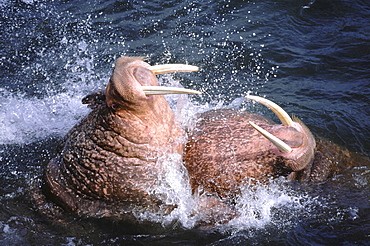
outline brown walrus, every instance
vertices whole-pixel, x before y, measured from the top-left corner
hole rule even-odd
[[[88,96],[83,100],[93,108],[92,112],[71,130],[66,136],[62,151],[47,165],[45,173],[45,191],[52,200],[68,211],[72,211],[81,216],[104,217],[115,217],[127,219],[133,219],[131,212],[136,207],[147,209],[158,209],[162,203],[161,197],[151,190],[158,180],[163,171],[157,159],[169,154],[175,154],[182,155],[184,147],[183,136],[184,132],[175,120],[174,115],[163,95],[173,93],[199,93],[191,90],[159,87],[155,74],[177,71],[196,71],[197,67],[186,65],[175,65],[151,66],[139,58],[121,57],[116,62],[115,67],[105,92],[100,92]],[[181,165],[179,161],[177,168]]]
[[[222,109],[212,110],[198,115],[198,120],[193,130],[189,132],[189,140],[186,146],[184,158],[185,163],[193,190],[199,189],[223,198],[228,198],[238,196],[241,187],[258,182],[265,182],[274,177],[283,176],[293,179],[304,181],[323,181],[341,169],[352,166],[354,162],[359,156],[324,139],[313,136],[309,129],[296,117],[291,118],[282,108],[267,99],[255,96],[247,96],[247,98],[257,101],[270,108],[283,123],[279,125],[260,115],[249,112],[230,109]]]

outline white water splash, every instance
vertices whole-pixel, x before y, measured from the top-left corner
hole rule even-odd
[[[283,178],[278,180],[272,180],[268,185],[264,184],[260,184],[251,186],[247,186],[242,189],[242,192],[236,201],[236,206],[239,216],[230,221],[227,226],[232,228],[243,229],[252,227],[255,228],[262,228],[267,225],[274,224],[280,226],[288,226],[291,222],[291,217],[296,216],[309,208],[310,205],[304,204],[303,200],[306,200],[306,195],[294,191],[283,184],[289,182]],[[278,214],[285,210],[291,211],[285,219]]]
[[[25,93],[21,92],[24,88],[20,87],[16,92],[12,92],[8,89],[0,87],[0,144],[23,144],[27,143],[50,136],[63,136],[84,116],[89,112],[87,106],[82,104],[81,99],[88,94],[102,88],[108,82],[109,74],[102,74],[97,77],[94,66],[94,56],[90,55],[88,44],[83,40],[68,39],[64,37],[60,42],[60,46],[65,47],[65,54],[61,53],[59,59],[60,64],[56,66],[61,69],[56,71],[48,67],[48,60],[52,61],[50,64],[54,63],[55,54],[49,50],[41,49],[37,54],[39,59],[23,69],[28,73],[36,73],[42,75],[44,80],[33,82],[33,87],[36,83],[41,89],[47,91],[40,97],[33,97]],[[27,81],[20,81],[21,83],[25,83]],[[68,54],[73,53],[72,57]]]
[[[157,161],[156,165],[163,170],[162,174],[157,177],[157,184],[153,187],[149,188],[148,193],[154,194],[158,197],[161,197],[164,204],[163,207],[172,206],[175,208],[168,213],[166,209],[155,212],[138,210],[134,215],[140,220],[146,220],[161,224],[165,227],[175,224],[174,226],[179,226],[190,229],[195,225],[196,221],[192,215],[196,206],[196,202],[193,197],[186,168],[182,165],[182,157],[178,154],[170,154],[162,157]]]
[[[0,128],[2,133],[0,136],[0,144],[21,144],[30,142],[40,138],[44,138],[50,135],[63,135],[84,115],[89,111],[81,102],[82,95],[77,95],[69,93],[60,93],[44,98],[28,98],[22,95],[17,94],[13,94],[5,90],[0,91],[0,118]]]

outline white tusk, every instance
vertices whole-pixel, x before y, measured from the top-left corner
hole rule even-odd
[[[275,145],[280,151],[280,152],[287,153],[291,152],[292,150],[292,148],[287,144],[275,136],[265,130],[254,123],[250,121],[249,120],[249,124],[253,127],[260,133]]]
[[[264,98],[257,96],[246,96],[247,99],[250,99],[258,102],[272,110],[280,120],[284,126],[293,126],[293,121],[289,115],[279,106],[275,103],[265,98]]]
[[[183,64],[167,64],[163,65],[156,65],[148,67],[148,69],[152,71],[153,73],[157,75],[160,74],[176,72],[192,72],[197,71],[200,69],[196,66]]]
[[[194,90],[182,88],[172,87],[154,86],[142,86],[143,92],[144,90],[145,95],[157,95],[176,94],[201,94],[201,92]]]

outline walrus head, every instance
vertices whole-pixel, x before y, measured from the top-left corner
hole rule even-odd
[[[303,122],[296,117],[291,118],[281,107],[269,100],[258,96],[246,96],[246,98],[256,101],[269,108],[275,113],[282,123],[281,125],[272,125],[268,132],[251,121],[249,121],[249,124],[276,146],[275,153],[287,160],[285,163],[286,166],[294,171],[300,171],[312,162],[314,158],[314,152],[316,144],[315,139],[309,129],[305,126]]]
[[[151,66],[145,62],[141,58],[133,57],[121,57],[116,61],[114,70],[106,89],[106,98],[108,107],[118,111],[123,109],[135,111],[136,113],[147,112],[148,108],[153,104],[153,100],[163,99],[159,97],[154,97],[151,95],[157,95],[183,93],[200,94],[197,91],[179,88],[164,87],[160,87],[155,76],[157,74],[173,72],[187,72],[196,71],[199,69],[194,66],[179,64],[174,64]]]

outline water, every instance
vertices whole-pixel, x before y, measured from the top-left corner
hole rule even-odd
[[[184,96],[167,98],[183,127],[191,127],[195,113],[218,107],[244,108],[272,116],[265,108],[248,103],[240,97],[249,93],[265,96],[278,103],[289,112],[299,116],[315,134],[325,137],[354,151],[370,156],[369,130],[370,126],[369,98],[370,94],[369,71],[370,49],[370,4],[366,0],[344,1],[318,0],[280,1],[48,1],[29,0],[18,1],[0,0],[0,67],[0,244],[5,245],[96,245],[100,244],[119,245],[246,245],[366,245],[370,239],[370,167],[363,163],[323,184],[300,184],[276,180],[267,186],[247,187],[236,203],[241,215],[225,225],[207,229],[194,228],[197,220],[189,211],[198,197],[191,197],[184,183],[173,182],[181,173],[171,172],[171,160],[163,160],[169,166],[166,185],[161,188],[172,192],[171,198],[182,206],[169,217],[149,216],[160,224],[154,228],[131,227],[121,222],[113,222],[66,218],[66,225],[54,223],[37,212],[28,196],[29,186],[37,180],[47,162],[55,155],[57,147],[65,133],[89,111],[79,100],[87,93],[105,87],[115,60],[122,55],[148,56],[152,64],[174,62],[198,65],[201,69],[198,73],[167,75],[160,78],[162,84],[202,90],[203,96]]]

